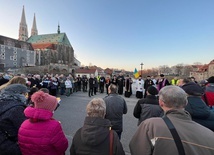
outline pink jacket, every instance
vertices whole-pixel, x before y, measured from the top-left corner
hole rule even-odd
[[[42,109],[38,109],[30,107],[27,107],[24,112],[26,116],[28,119],[22,123],[18,133],[18,140],[22,154],[23,155],[64,155],[65,152],[68,146],[68,141],[65,136],[61,127],[60,123],[52,118],[53,114],[53,113],[47,110]]]

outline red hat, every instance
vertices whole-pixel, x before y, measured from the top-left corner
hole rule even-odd
[[[48,94],[49,93],[46,93],[42,91],[37,91],[39,92],[34,93],[31,98],[31,99],[34,103],[34,107],[39,109],[43,109],[51,111],[54,111],[56,109],[58,101],[57,101],[56,97],[53,96]]]

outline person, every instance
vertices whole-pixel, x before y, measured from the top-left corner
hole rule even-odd
[[[5,75],[2,73],[0,73],[0,86],[6,83],[10,80],[7,75]]]
[[[26,106],[25,104],[26,102],[25,94],[29,91],[25,85],[19,84],[10,84],[12,85],[8,85],[5,89],[1,90],[0,95],[0,154],[3,155],[21,155],[21,152],[18,143],[18,130],[22,123],[26,118],[24,115],[24,110]]]
[[[106,104],[106,114],[105,118],[110,120],[112,125],[112,129],[116,131],[119,137],[119,139],[121,139],[121,135],[123,130],[123,114],[126,114],[128,109],[127,110],[127,105],[125,100],[120,96],[117,93],[117,86],[113,84],[112,84],[108,87],[109,95],[104,98],[104,100]]]
[[[179,79],[178,81],[178,77],[174,77],[171,81],[171,83],[169,84],[174,85],[178,85]]]
[[[94,75],[92,74],[91,73],[89,80],[89,88],[88,95],[89,97],[93,96],[94,88],[95,83],[94,79]]]
[[[103,93],[104,91],[104,87],[106,79],[105,78],[103,74],[102,74],[99,80],[99,87],[100,93]]]
[[[21,84],[26,85],[26,79],[22,78],[24,77],[19,76],[15,76],[6,83],[0,86],[0,91],[4,89],[8,86],[12,84]]]
[[[26,99],[27,97],[26,104],[28,106],[33,106],[34,104],[31,99],[32,95],[39,90],[37,87],[33,87],[29,89],[31,90],[28,92]]]
[[[108,87],[110,86],[111,82],[111,80],[109,76],[107,76],[105,80],[106,80],[105,83],[106,90],[107,96],[109,94]]]
[[[94,90],[94,95],[96,95],[98,88],[98,84],[97,77],[94,77],[94,85],[93,92]]]
[[[152,86],[153,84],[154,86],[154,83],[149,75],[148,74],[147,78],[144,83],[144,89],[145,89],[144,93],[144,97],[145,99],[147,95],[147,91],[148,87]]]
[[[113,75],[113,77],[111,81],[111,83],[117,86],[118,85],[117,82],[117,76],[115,75]]]
[[[79,155],[83,154],[100,155],[109,155],[110,149],[109,151],[110,145],[110,132],[112,131],[113,135],[113,154],[116,155],[125,155],[122,145],[115,131],[112,130],[111,129],[111,122],[107,119],[105,119],[106,110],[106,106],[104,100],[100,98],[93,98],[88,104],[86,108],[87,115],[85,118],[84,125],[78,130],[77,131],[74,136],[72,142],[70,149],[70,155]]]
[[[125,80],[125,92],[124,96],[129,98],[132,94],[132,80],[129,76],[128,74]]]
[[[65,74],[61,74],[59,77],[59,81],[60,91],[60,95],[64,95],[65,91],[66,87],[65,89],[65,85],[66,77],[63,75]]]
[[[205,92],[203,96],[203,99],[205,102],[210,108],[210,109],[214,111],[214,76],[212,76],[207,79],[207,84],[205,86]]]
[[[81,85],[82,79],[79,74],[77,78],[76,77],[77,83],[77,90],[80,91],[81,91]]]
[[[159,95],[159,104],[164,111],[164,116],[168,118],[172,123],[177,131],[182,143],[186,155],[214,155],[214,144],[213,146],[214,137],[213,132],[207,128],[202,126],[196,122],[192,121],[190,114],[183,109],[187,103],[187,97],[185,91],[181,88],[177,86],[166,86],[160,90]],[[165,123],[162,118],[154,117],[156,118],[150,118],[142,122],[138,128],[136,132],[132,138],[129,144],[131,155],[171,155],[178,154],[177,148],[169,129]]]
[[[120,75],[117,77],[118,90],[118,94],[121,95],[123,94],[123,86],[124,88],[125,79],[122,72],[118,74]]]
[[[156,82],[158,91],[159,91],[165,86],[170,85],[169,81],[164,77],[164,74],[160,74],[160,78],[156,81],[158,82]]]
[[[23,122],[19,129],[18,134],[18,140],[22,155],[64,155],[65,152],[68,146],[68,141],[65,136],[63,132],[62,128],[58,120],[53,119],[53,113],[57,106],[58,102],[55,96],[49,95],[49,94],[42,91],[37,91],[39,92],[34,93],[31,98],[34,103],[34,107],[27,107],[24,112],[25,115],[28,119]]]
[[[193,82],[189,82],[182,86],[182,89],[186,92],[188,96],[187,99],[188,99],[188,103],[186,107],[185,106],[185,110],[189,112],[192,118],[192,120],[208,128],[213,131],[214,131],[214,112],[210,110],[210,109],[202,99],[202,97],[204,93],[204,91],[197,83]]]
[[[144,81],[141,76],[141,74],[138,79],[137,81],[136,79],[136,98],[140,98],[139,99],[143,98],[143,91],[144,85]]]
[[[160,106],[159,105],[158,99],[156,95],[158,94],[158,90],[153,86],[149,86],[147,89],[147,94],[146,98],[140,99],[135,106],[133,113],[134,117],[138,119],[138,124],[139,126],[141,122],[149,118],[154,117],[161,117],[163,114],[163,112]]]
[[[72,83],[69,77],[67,77],[65,81],[65,85],[66,91],[65,89],[66,95],[67,97],[71,95],[72,91]]]
[[[82,79],[83,88],[83,92],[87,92],[88,79],[86,75],[84,75]]]

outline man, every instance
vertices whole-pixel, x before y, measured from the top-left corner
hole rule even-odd
[[[110,120],[112,125],[112,129],[116,131],[119,137],[119,139],[121,138],[121,134],[123,129],[123,114],[126,114],[127,112],[127,107],[126,102],[122,97],[117,94],[117,86],[113,84],[111,84],[108,88],[109,96],[105,97],[104,100],[106,104],[106,114],[105,118]]]
[[[156,82],[158,91],[159,91],[165,86],[170,85],[169,81],[164,77],[164,74],[160,74],[160,78],[156,81],[158,82]]]
[[[146,98],[147,94],[148,87],[155,85],[154,84],[154,83],[150,76],[148,74],[146,81],[145,79],[144,87],[145,91],[144,94],[144,98]]]
[[[103,93],[104,92],[105,78],[103,74],[102,75],[99,80],[99,87],[100,93]]]
[[[125,83],[125,79],[122,73],[122,71],[117,78],[118,90],[118,94],[122,95],[123,93],[123,88]]]
[[[91,74],[89,80],[89,89],[88,93],[89,97],[93,96],[93,92],[95,83],[94,76],[95,75]]]
[[[174,77],[171,81],[171,85],[178,85],[179,79],[178,81],[178,77]]]
[[[184,90],[177,86],[166,86],[160,90],[159,95],[159,104],[164,111],[165,115],[169,118],[177,131],[182,143],[186,155],[214,155],[214,147],[213,143],[214,139],[214,135],[212,131],[207,128],[200,125],[192,120],[190,114],[183,109],[187,103],[187,98],[186,94]],[[151,118],[142,122],[139,127],[137,131],[130,142],[129,146],[131,151],[131,155],[170,155],[179,154],[173,138],[168,128],[162,118]]]
[[[137,81],[136,79],[136,97],[140,99],[143,98],[143,93],[144,81],[141,77],[141,74],[138,79]]]

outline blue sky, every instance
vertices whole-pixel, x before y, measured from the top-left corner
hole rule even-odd
[[[36,13],[37,26],[39,34],[57,33],[58,21],[60,24],[61,31],[66,33],[74,49],[75,54],[78,60],[84,65],[90,64],[99,66],[103,68],[107,67],[112,68],[124,69],[132,71],[136,68],[140,71],[140,62],[144,63],[143,69],[158,67],[162,65],[166,65],[171,66],[179,64],[192,64],[196,62],[200,62],[205,65],[214,59],[214,0],[121,0],[28,0],[20,0],[16,1],[0,0],[1,7],[1,12],[0,17],[1,21],[0,28],[0,35],[2,35],[17,39],[23,4],[25,7],[25,12],[29,35],[32,26],[34,13]]]

